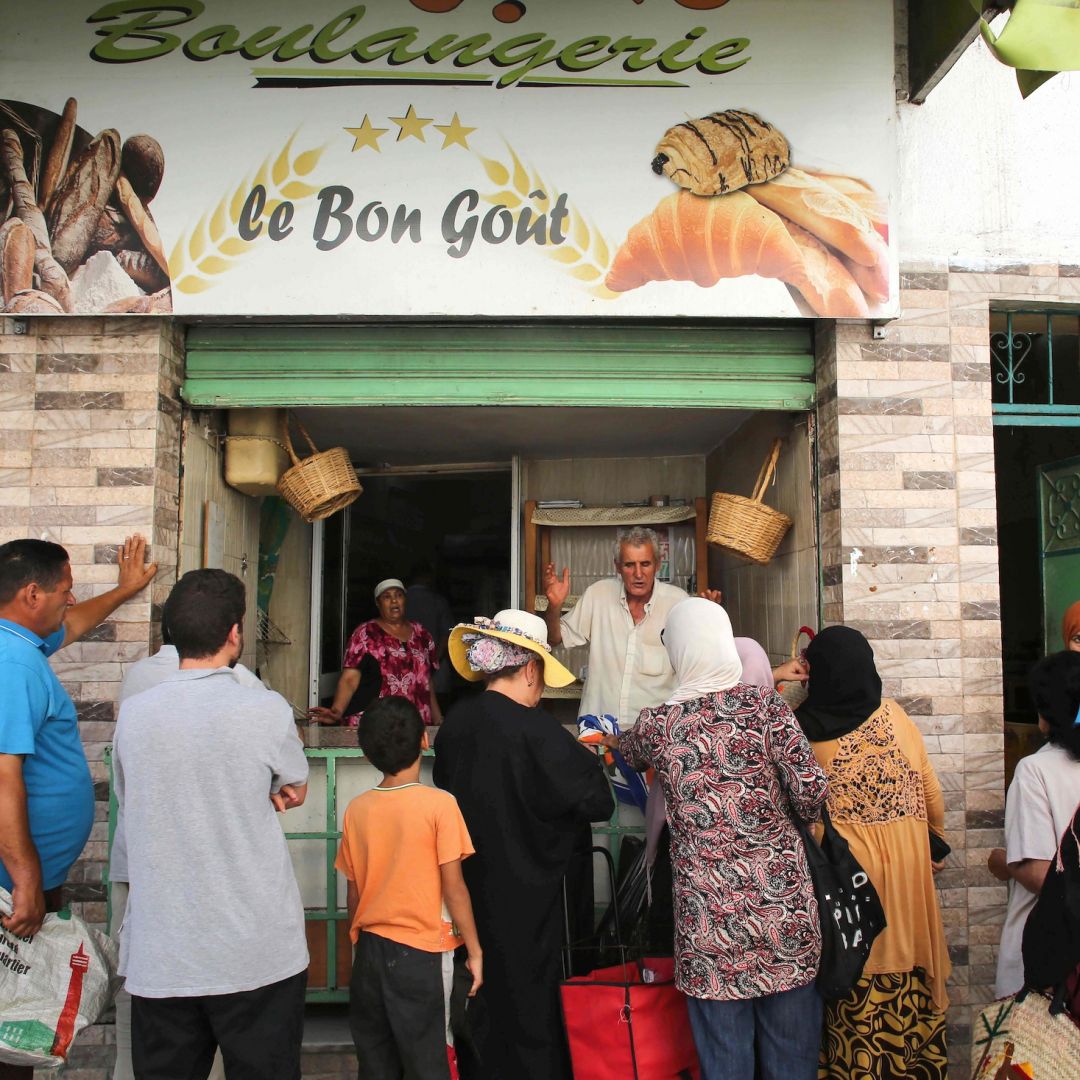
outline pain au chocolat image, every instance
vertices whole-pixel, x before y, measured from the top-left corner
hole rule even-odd
[[[738,190],[748,185],[773,179],[786,168],[790,160],[787,140],[776,128],[753,113],[734,108],[672,126],[660,140],[652,164],[654,172],[665,175],[696,195],[719,195]]]

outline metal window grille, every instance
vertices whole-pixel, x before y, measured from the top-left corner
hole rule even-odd
[[[1034,310],[1018,309],[991,312],[990,329],[992,398],[995,423],[1008,425],[1073,426],[1080,413],[1080,311],[1050,309]]]

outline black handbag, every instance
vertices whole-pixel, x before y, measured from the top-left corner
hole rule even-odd
[[[796,822],[803,837],[809,867],[818,903],[822,935],[822,953],[816,985],[823,998],[833,1000],[845,997],[852,991],[860,978],[874,940],[886,926],[885,914],[877,893],[868,876],[850,851],[848,843],[832,824],[824,803],[821,808],[824,832],[819,845],[804,822]]]

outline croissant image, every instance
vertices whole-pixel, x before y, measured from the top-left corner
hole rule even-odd
[[[615,257],[605,281],[608,288],[619,293],[655,280],[688,280],[706,288],[716,284],[719,279],[753,274],[785,280],[801,272],[801,254],[778,216],[741,191],[718,199],[699,197],[684,191],[666,196],[651,214],[633,226]]]
[[[801,230],[798,242],[781,217],[741,191],[718,198],[702,198],[683,191],[664,198],[650,215],[634,225],[615,256],[605,282],[613,292],[625,292],[652,281],[672,280],[691,281],[702,287],[713,287],[720,279],[752,274],[781,280],[798,289],[816,314],[837,317],[865,316],[867,308],[850,274],[826,249]]]
[[[748,185],[771,180],[789,165],[789,148],[785,137],[771,125],[753,113],[732,109],[678,124],[669,129],[659,142],[652,164],[653,171],[667,176],[682,187],[698,195],[717,195],[736,191]]]

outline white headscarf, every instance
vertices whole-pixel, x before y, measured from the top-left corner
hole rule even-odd
[[[677,603],[668,614],[663,634],[663,640],[678,681],[677,688],[666,703],[675,704],[695,699],[730,688],[742,679],[742,668],[728,615],[720,605],[703,598],[691,597]]]

